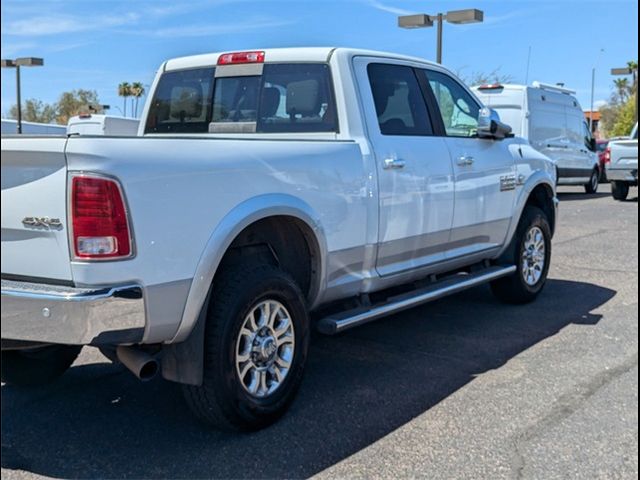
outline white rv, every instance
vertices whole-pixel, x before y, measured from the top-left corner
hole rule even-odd
[[[139,119],[99,114],[83,114],[69,118],[66,133],[70,135],[74,134],[85,135],[118,136],[133,136],[137,135],[139,124]]]
[[[472,89],[484,104],[498,112],[502,121],[511,126],[515,135],[526,138],[533,147],[556,162],[558,170],[559,184],[566,185],[584,185],[587,193],[594,193],[597,189],[601,174],[594,141],[586,122],[581,106],[574,96],[575,92],[559,86],[533,82],[532,86],[507,84],[497,84],[476,86]]]

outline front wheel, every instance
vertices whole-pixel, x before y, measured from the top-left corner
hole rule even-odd
[[[619,181],[611,181],[612,194],[614,199],[620,201],[624,201],[628,198],[630,187],[627,183]]]
[[[526,206],[511,244],[501,259],[500,263],[516,265],[517,269],[513,275],[499,279],[491,283],[492,291],[497,298],[505,303],[518,304],[528,303],[534,300],[540,294],[546,282],[550,265],[551,253],[551,229],[545,213],[537,207]]]
[[[215,427],[225,430],[257,430],[274,422],[287,410],[300,385],[307,355],[310,328],[304,298],[298,286],[288,274],[271,265],[244,263],[229,268],[216,279],[205,328],[204,376],[202,386],[184,386],[185,400],[198,418]]]
[[[18,350],[6,350],[1,352],[1,377],[3,382],[20,386],[33,386],[48,383],[60,376],[71,366],[81,351],[82,346],[50,345],[49,346]]]
[[[592,173],[589,181],[585,186],[585,190],[587,194],[593,194],[597,192],[600,180],[600,173],[598,168],[595,168]]]

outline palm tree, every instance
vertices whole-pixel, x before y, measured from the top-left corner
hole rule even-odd
[[[135,101],[134,113],[134,117],[137,117],[138,105],[139,100],[145,93],[145,89],[142,83],[140,82],[133,82],[131,86],[131,95],[134,97]]]
[[[620,78],[614,80],[617,95],[621,103],[625,103],[629,95],[629,83],[627,78]]]
[[[131,85],[127,82],[123,82],[118,85],[118,96],[119,96],[123,97],[124,101],[124,109],[123,114],[126,118],[126,112],[127,98],[132,95],[131,89]]]
[[[636,93],[637,87],[638,63],[637,61],[636,61],[628,61],[627,64],[628,68],[631,70],[633,82],[631,89],[632,89],[632,94]]]

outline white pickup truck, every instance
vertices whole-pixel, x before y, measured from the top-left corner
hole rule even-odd
[[[612,194],[615,199],[621,201],[626,200],[629,194],[630,186],[638,186],[638,124],[636,123],[628,139],[612,140],[607,147],[607,161],[606,165],[607,177],[611,181]]]
[[[546,282],[556,218],[555,165],[499,121],[449,70],[421,59],[377,52],[337,48],[294,48],[191,56],[165,61],[157,74],[136,137],[79,136],[59,137],[2,137],[2,381],[20,385],[49,381],[69,367],[83,346],[97,346],[108,358],[122,363],[144,381],[160,370],[164,378],[184,384],[185,400],[198,417],[219,428],[248,430],[264,427],[284,413],[301,383],[312,326],[329,335],[486,282],[503,302],[522,303],[534,300]]]

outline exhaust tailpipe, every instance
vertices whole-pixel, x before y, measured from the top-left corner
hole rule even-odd
[[[119,361],[127,367],[136,377],[142,381],[148,381],[154,378],[159,371],[159,363],[155,358],[141,349],[130,346],[118,346],[116,349],[116,354]]]

